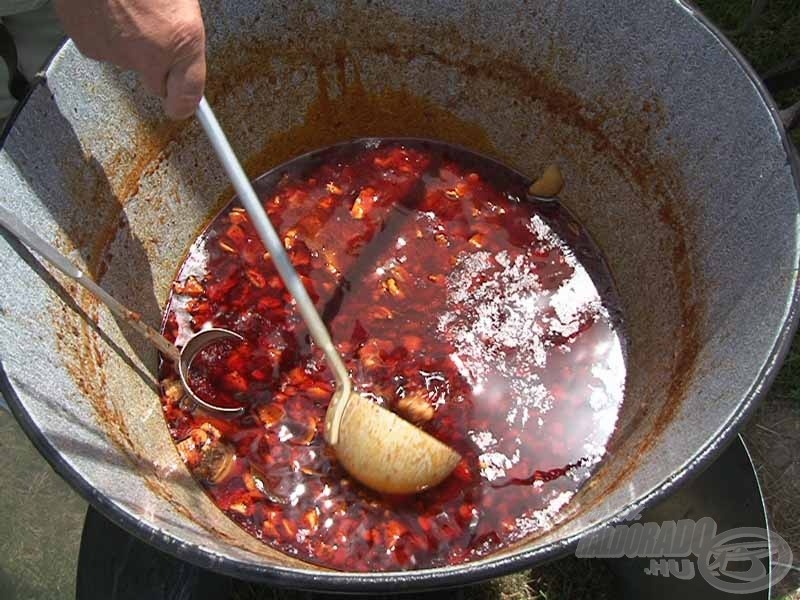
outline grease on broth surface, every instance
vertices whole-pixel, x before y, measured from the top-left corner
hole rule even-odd
[[[246,407],[244,415],[226,420],[182,402],[170,364],[162,364],[163,402],[167,423],[185,461],[218,506],[253,535],[285,553],[327,567],[356,571],[425,568],[474,560],[550,526],[603,457],[623,399],[625,364],[611,280],[585,267],[603,260],[571,249],[515,178],[487,171],[424,144],[392,142],[340,153],[330,151],[308,171],[257,184],[262,200],[310,294],[320,310],[360,392],[410,420],[462,454],[463,460],[443,485],[411,497],[380,497],[348,478],[323,440],[324,416],[334,383],[244,211],[233,201],[195,242],[180,270],[166,311],[165,334],[179,344],[203,326],[226,327],[244,335],[244,344],[221,343],[200,355],[192,372],[193,389],[211,403]]]

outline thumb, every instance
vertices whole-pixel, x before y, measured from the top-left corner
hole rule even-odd
[[[205,49],[203,44],[199,44],[196,51],[177,60],[168,72],[166,82],[166,95],[164,99],[164,108],[168,117],[175,119],[182,119],[190,117],[194,112],[204,92],[206,73]]]

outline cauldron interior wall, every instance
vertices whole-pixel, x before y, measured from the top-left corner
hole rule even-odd
[[[572,504],[564,524],[483,564],[477,571],[451,570],[449,576],[473,579],[552,555],[561,542],[671,484],[686,467],[724,442],[753,399],[751,393],[787,334],[798,259],[797,194],[792,167],[769,108],[727,48],[679,2],[604,3],[602,11],[577,0],[538,3],[434,2],[205,2],[210,62],[209,98],[253,175],[298,153],[356,136],[411,135],[443,139],[484,151],[531,175],[553,161],[561,164],[567,183],[562,200],[579,215],[607,254],[622,295],[630,342],[628,395],[610,460]],[[153,386],[156,355],[91,299],[60,278],[48,278],[33,260],[21,261],[13,245],[0,241],[3,362],[19,417],[64,474],[118,521],[181,555],[230,572],[321,587],[344,585],[341,575],[312,579],[323,571],[274,552],[237,528],[201,494],[179,461],[166,430]],[[167,123],[132,78],[85,59],[69,44],[62,49],[11,128],[0,156],[0,181],[6,200],[37,230],[85,265],[111,293],[140,310],[150,323],[158,322],[174,271],[192,239],[230,193],[196,123]],[[447,581],[440,571],[417,579],[425,585]],[[381,584],[380,573],[361,577]]]

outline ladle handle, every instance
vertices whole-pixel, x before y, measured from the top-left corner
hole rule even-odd
[[[39,254],[60,271],[81,285],[107,306],[112,313],[128,322],[130,326],[147,339],[161,352],[171,360],[177,362],[181,358],[178,349],[159,333],[141,321],[141,316],[120,303],[65,257],[54,247],[40,237],[23,223],[12,213],[4,207],[0,207],[0,225],[11,233],[30,248]]]
[[[349,396],[350,386],[349,377],[345,366],[331,339],[328,331],[291,262],[280,239],[217,120],[204,96],[199,103],[196,114],[239,198],[251,218],[256,230],[267,249],[285,285],[293,297],[314,341],[323,351],[336,379],[337,385],[345,398]]]

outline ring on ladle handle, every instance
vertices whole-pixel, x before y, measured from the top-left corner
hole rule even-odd
[[[188,370],[193,359],[202,348],[223,338],[242,339],[239,335],[231,331],[218,329],[201,331],[193,335],[181,351],[157,331],[141,321],[141,315],[127,308],[107,292],[55,248],[20,221],[16,216],[4,207],[0,207],[0,225],[31,249],[35,251],[61,272],[82,286],[108,307],[113,314],[124,320],[166,357],[176,365],[184,389],[194,402],[209,410],[230,414],[240,414],[245,409],[241,408],[218,407],[205,401],[195,394],[188,383]]]
[[[240,407],[222,407],[211,404],[197,396],[192,389],[189,380],[189,371],[196,356],[206,347],[222,340],[243,341],[244,337],[233,331],[221,328],[208,328],[193,334],[182,347],[177,365],[179,377],[184,390],[188,393],[195,402],[207,409],[232,415],[243,414],[244,408]]]

